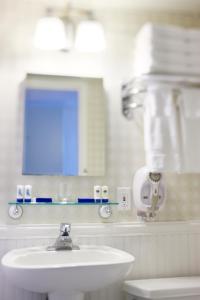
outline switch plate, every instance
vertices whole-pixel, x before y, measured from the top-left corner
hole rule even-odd
[[[118,210],[123,211],[127,211],[131,209],[131,188],[129,187],[118,187],[117,190],[117,198],[118,206]]]

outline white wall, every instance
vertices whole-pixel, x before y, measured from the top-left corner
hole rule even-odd
[[[11,222],[7,215],[7,202],[15,198],[16,184],[32,183],[35,194],[40,195],[51,195],[57,197],[59,183],[67,183],[70,193],[74,196],[92,196],[93,184],[105,184],[110,186],[112,200],[115,200],[116,186],[130,186],[134,172],[140,167],[144,165],[143,135],[142,124],[142,113],[138,111],[134,121],[129,122],[121,115],[120,88],[121,82],[129,76],[131,70],[134,35],[143,23],[149,20],[157,22],[180,24],[188,26],[200,26],[200,19],[198,15],[161,13],[134,13],[126,11],[115,11],[101,10],[98,14],[105,27],[108,47],[105,55],[90,55],[73,53],[43,53],[33,50],[31,43],[31,39],[36,21],[43,13],[41,1],[27,0],[0,0],[0,18],[1,22],[0,31],[0,197],[1,201],[0,220],[2,224]],[[36,177],[21,176],[22,148],[22,100],[20,96],[19,86],[27,71],[31,72],[67,74],[71,75],[104,76],[107,99],[106,175],[102,177],[76,178],[68,177],[64,178],[43,176]],[[167,175],[168,197],[165,210],[159,216],[158,220],[182,220],[199,218],[200,212],[199,198],[200,188],[200,175],[183,176]],[[67,220],[71,222],[100,222],[99,218],[95,208],[64,207],[60,208],[39,208],[25,208],[24,217],[17,223],[58,223],[63,220]],[[135,210],[121,214],[115,212],[111,221],[131,221],[136,219]]]

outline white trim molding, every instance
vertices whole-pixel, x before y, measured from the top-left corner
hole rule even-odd
[[[117,223],[82,223],[80,224],[76,223],[72,224],[72,235],[88,237],[93,236],[124,236],[147,235],[161,235],[166,234],[189,233],[200,233],[200,222],[198,219],[197,221],[175,222],[151,222],[147,223],[143,222]],[[53,238],[57,236],[59,231],[59,224],[51,225],[53,224],[36,224],[24,225],[0,225],[0,239],[9,238],[17,239],[22,238],[44,238]]]

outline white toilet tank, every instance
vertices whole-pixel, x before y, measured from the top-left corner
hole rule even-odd
[[[196,276],[197,277],[183,277],[165,278],[153,279],[137,280],[125,281],[123,288],[126,294],[126,300],[148,300],[146,299],[153,300],[200,300],[200,277]]]

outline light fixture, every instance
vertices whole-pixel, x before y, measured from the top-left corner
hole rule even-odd
[[[77,51],[84,52],[100,52],[104,50],[106,45],[104,32],[102,24],[95,20],[84,20],[79,23],[76,34],[75,44],[75,48]]]
[[[67,39],[66,30],[64,22],[59,18],[51,16],[47,16],[40,19],[37,24],[36,27],[34,39],[34,46],[39,49],[46,50],[66,50],[70,48],[71,44],[71,40]]]
[[[66,11],[67,13],[61,18],[54,16],[51,9],[47,9],[47,16],[40,19],[37,23],[34,38],[34,46],[39,49],[46,50],[70,50],[73,46],[74,39],[75,41],[74,46],[77,51],[84,52],[100,52],[104,50],[106,45],[104,32],[102,24],[97,21],[93,18],[92,13],[85,10],[72,9],[68,7]],[[74,37],[74,29],[77,25],[76,32],[76,37]]]

